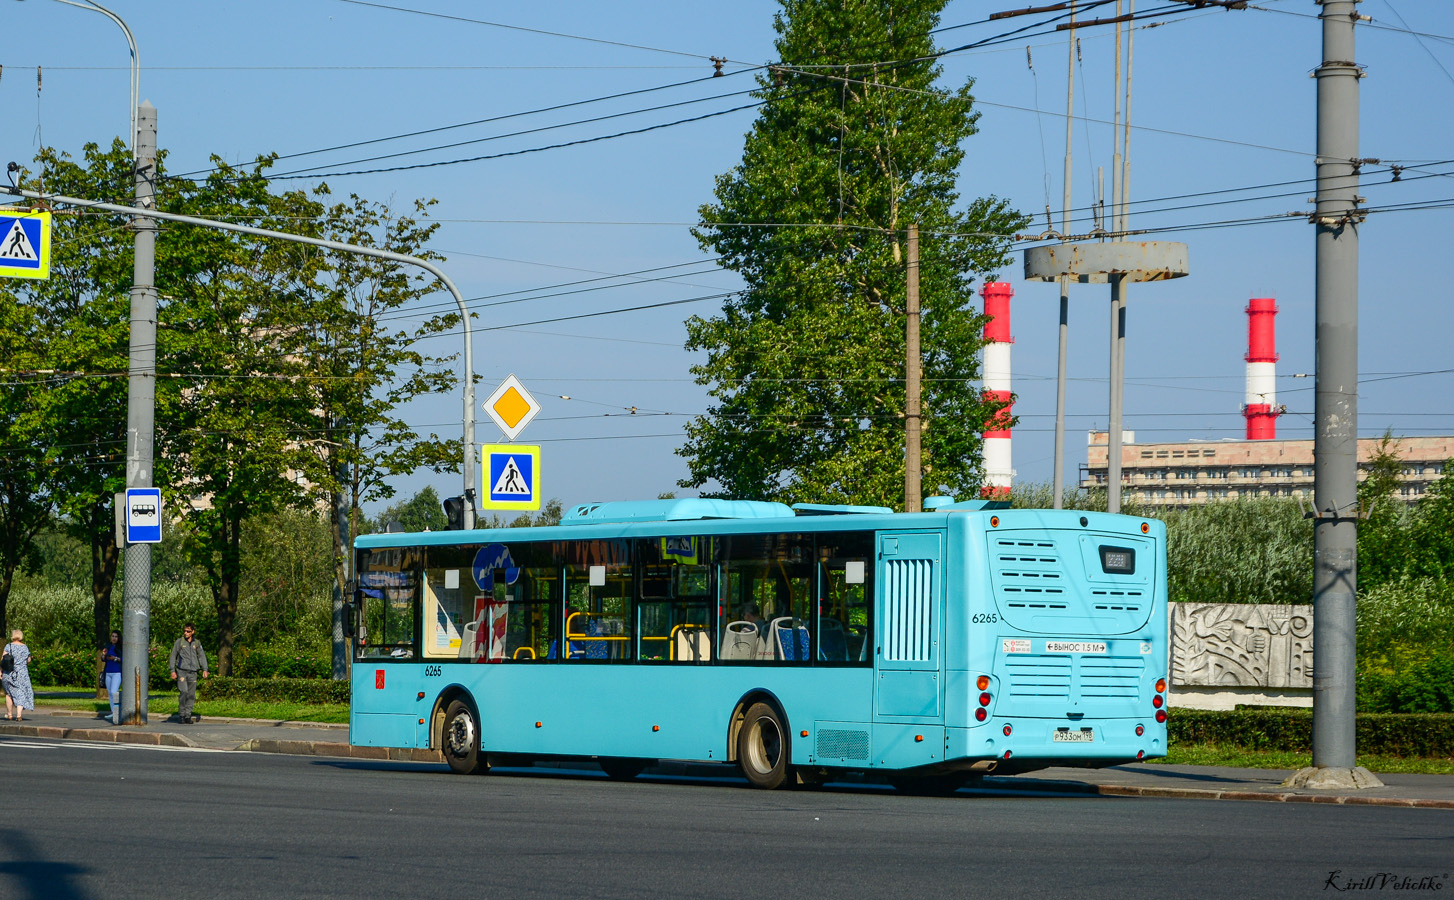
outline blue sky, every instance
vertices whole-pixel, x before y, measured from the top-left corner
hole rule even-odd
[[[159,139],[174,174],[205,170],[212,153],[239,164],[271,151],[284,156],[273,172],[406,207],[414,198],[438,198],[435,249],[476,313],[475,359],[481,399],[514,372],[544,406],[519,440],[542,445],[543,495],[568,502],[653,497],[684,475],[681,428],[707,401],[689,375],[682,319],[714,312],[736,278],[715,268],[687,231],[718,176],[736,164],[752,120],[750,68],[773,60],[773,1],[504,4],[422,0],[113,1],[140,44],[141,95],[159,108]],[[1278,299],[1280,437],[1313,436],[1313,228],[1301,217],[1312,194],[1316,68],[1322,39],[1314,0],[1263,0],[1245,12],[1211,10],[1149,18],[1135,34],[1131,152],[1131,227],[1161,229],[1147,238],[1189,243],[1190,277],[1130,289],[1126,421],[1140,441],[1241,438],[1247,299],[1266,295]],[[1368,69],[1361,83],[1361,155],[1384,161],[1367,169],[1362,190],[1372,207],[1409,203],[1437,208],[1371,214],[1360,232],[1360,434],[1454,434],[1447,275],[1439,271],[1454,221],[1454,190],[1454,5],[1444,0],[1364,0],[1357,61]],[[84,141],[108,142],[128,129],[128,58],[122,33],[102,16],[49,0],[25,0],[0,6],[8,46],[0,53],[4,159],[28,161],[42,142],[78,155]],[[981,130],[964,144],[962,196],[1000,195],[1043,225],[1047,202],[1058,224],[1065,153],[1066,37],[1040,29],[943,59],[945,86],[974,78]],[[1022,482],[1051,478],[1058,288],[1023,281],[1019,253],[1000,275],[1014,286],[1015,466]],[[1106,424],[1108,289],[1092,285],[1072,290],[1067,478],[1085,461],[1085,431]],[[1073,206],[1089,206],[1100,166],[1110,184],[1113,28],[1082,30],[1075,99]],[[944,12],[941,48],[981,42],[1044,17],[986,21],[990,13],[1026,4],[955,1]],[[460,403],[452,396],[410,406],[405,416],[423,430],[458,436]],[[423,474],[397,483],[404,497],[429,483],[445,496],[459,492],[460,477]],[[429,344],[435,354],[458,350],[458,333]],[[482,413],[477,441],[500,439]],[[644,306],[654,308],[574,319],[568,317]],[[709,56],[729,60],[714,79]],[[1406,166],[1395,184],[1388,164]],[[1141,0],[1142,11],[1171,4]]]

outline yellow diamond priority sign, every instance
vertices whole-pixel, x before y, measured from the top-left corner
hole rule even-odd
[[[484,403],[484,408],[486,412],[512,442],[541,409],[540,405],[512,373],[496,389]]]

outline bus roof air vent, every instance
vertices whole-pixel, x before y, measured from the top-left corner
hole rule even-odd
[[[645,501],[619,501],[583,504],[572,507],[563,516],[560,524],[565,526],[610,523],[715,519],[758,519],[791,517],[794,513],[788,506],[779,503],[697,498]]]
[[[848,514],[889,514],[894,511],[887,507],[863,505],[838,505],[797,503],[792,505],[793,512],[798,516],[814,516]]]

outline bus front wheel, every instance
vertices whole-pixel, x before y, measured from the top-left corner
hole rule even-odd
[[[480,727],[478,716],[470,705],[461,700],[455,700],[448,706],[443,729],[441,750],[452,771],[459,774],[485,774],[489,768],[485,755],[481,750]]]
[[[784,724],[776,710],[766,703],[755,703],[748,709],[738,735],[737,757],[742,772],[752,786],[765,789],[778,789],[788,782],[789,771],[789,742]]]

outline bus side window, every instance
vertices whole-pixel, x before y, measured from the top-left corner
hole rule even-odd
[[[566,605],[564,642],[567,659],[630,662],[633,656],[635,591],[630,540],[591,540],[566,544],[570,555],[565,570]]]
[[[872,532],[849,532],[830,535],[820,535],[818,541],[819,568],[818,649],[816,659],[823,662],[867,663],[871,661],[873,567],[874,559]]]
[[[711,624],[710,560],[711,538],[681,536],[638,539],[635,543],[636,565],[640,574],[636,607],[638,639],[637,656],[638,660],[684,663],[705,663],[711,660],[712,633]]]

